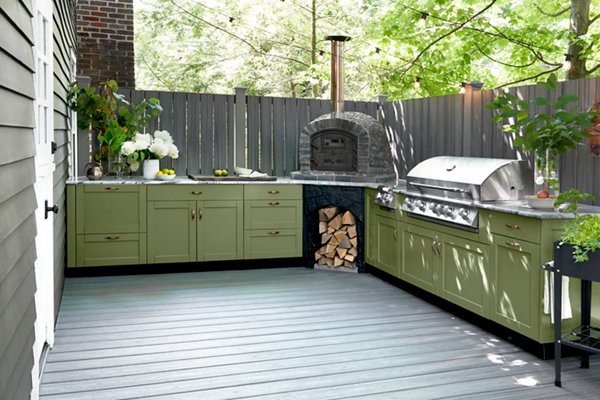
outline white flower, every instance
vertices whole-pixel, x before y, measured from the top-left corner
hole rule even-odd
[[[177,147],[173,144],[169,144],[168,147],[168,156],[174,159],[178,158],[179,154]]]
[[[133,139],[133,141],[135,144],[136,150],[143,150],[147,149],[151,146],[152,142],[152,138],[150,134],[146,134],[136,133],[136,134]]]
[[[138,161],[133,161],[129,164],[131,171],[136,172],[139,168],[140,165]]]
[[[160,159],[168,155],[169,149],[168,144],[159,139],[155,139],[152,143],[149,148],[149,150],[156,158]]]
[[[168,144],[172,144],[173,142],[173,140],[169,132],[165,130],[161,131],[158,131],[158,130],[154,132],[154,138],[157,139],[161,140],[165,143]]]
[[[121,154],[125,156],[128,156],[135,152],[137,150],[136,145],[133,141],[128,141],[124,142],[121,148]]]

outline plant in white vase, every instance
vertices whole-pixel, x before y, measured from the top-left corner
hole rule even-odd
[[[153,179],[158,171],[158,160],[166,157],[170,157],[174,159],[178,158],[179,154],[178,149],[168,131],[155,131],[153,135],[148,134],[136,133],[132,139],[123,143],[121,150],[121,154],[127,157],[127,161],[132,171],[138,171],[141,162],[145,164],[145,161],[154,160],[153,165],[154,174],[150,171],[144,172],[144,176],[149,179]]]

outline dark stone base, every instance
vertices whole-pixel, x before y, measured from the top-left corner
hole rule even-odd
[[[318,231],[318,210],[330,206],[337,206],[345,210],[351,211],[356,218],[357,224],[358,246],[358,255],[355,261],[358,272],[365,272],[364,253],[364,188],[356,187],[317,185],[303,185],[303,227],[304,225],[303,255],[306,262],[306,267],[313,268],[314,262],[314,252],[321,247],[321,237]]]

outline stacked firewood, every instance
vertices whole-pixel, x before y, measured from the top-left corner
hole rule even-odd
[[[354,267],[356,258],[358,254],[358,243],[356,219],[354,215],[349,211],[344,211],[337,207],[331,207],[323,208],[318,211],[319,223],[319,233],[321,236],[321,246],[315,253],[315,260],[317,264],[335,268],[342,267]]]

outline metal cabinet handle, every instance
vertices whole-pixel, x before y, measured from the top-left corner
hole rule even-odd
[[[438,250],[437,247],[437,242],[435,239],[432,243],[432,250],[435,255],[439,255],[437,251]]]
[[[271,194],[279,194],[279,191],[277,190],[270,190],[266,193]]]
[[[203,213],[201,208],[198,208],[198,220],[202,220],[203,216]]]
[[[281,232],[279,231],[271,231],[267,232],[269,235],[277,235]]]
[[[394,240],[397,240],[398,236],[397,238],[397,229],[395,229],[393,233],[393,236]]]
[[[521,246],[519,242],[513,241],[506,241],[506,245],[507,245],[513,248],[517,249],[521,249]]]
[[[192,208],[191,211],[191,219],[194,220],[195,218],[195,208]]]
[[[440,256],[441,258],[442,254],[442,242],[440,241],[439,240],[437,244],[437,248],[438,256]]]
[[[106,236],[105,239],[108,240],[117,240],[121,238],[118,236]]]
[[[510,229],[519,230],[520,228],[520,226],[516,224],[505,224],[506,227]]]
[[[203,193],[200,191],[192,191],[191,194],[194,195],[200,195]]]
[[[276,206],[280,204],[279,202],[269,202],[268,204],[271,206]]]
[[[117,191],[120,189],[117,187],[106,187],[105,190],[108,191]]]

